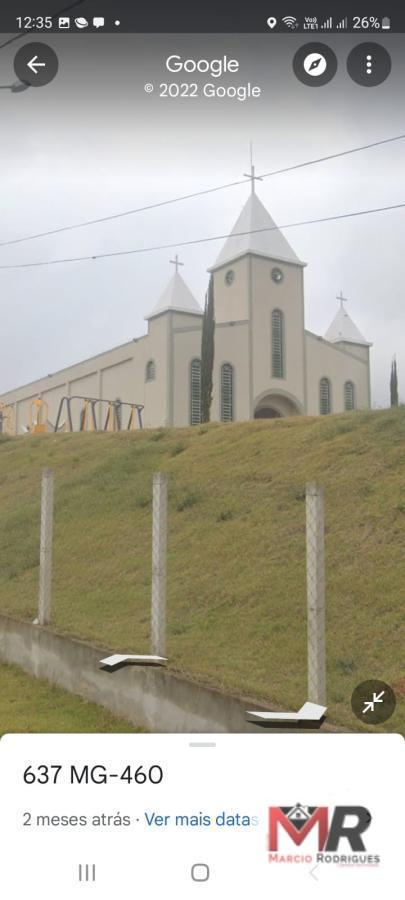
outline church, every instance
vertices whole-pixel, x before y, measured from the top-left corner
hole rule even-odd
[[[213,277],[215,325],[215,350],[211,420],[225,422],[300,415],[314,416],[370,407],[370,347],[345,309],[343,295],[336,315],[324,337],[306,330],[304,315],[304,263],[299,258],[258,197],[255,186],[256,177],[252,166],[250,195],[210,271]],[[140,404],[143,427],[196,425],[200,422],[201,344],[203,309],[188,287],[179,270],[181,264],[176,256],[173,275],[156,304],[147,316],[147,334],[0,396],[4,429],[17,435],[29,431],[32,405],[41,398],[47,411],[46,430],[52,430],[63,398],[81,398],[71,404],[72,414],[61,426],[69,430],[90,427],[105,428],[105,408],[108,402]],[[83,400],[94,397],[100,402],[88,425],[83,418]],[[126,422],[120,418],[119,427],[127,427]]]

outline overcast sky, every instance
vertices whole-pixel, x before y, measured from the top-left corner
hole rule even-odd
[[[327,36],[339,59],[339,71],[330,85],[315,89],[303,86],[293,75],[291,63],[295,50],[306,41],[301,36],[145,36],[84,34],[41,38],[58,52],[60,72],[50,85],[16,94],[0,90],[1,126],[0,149],[0,242],[137,207],[240,179],[249,167],[249,141],[253,141],[257,174],[268,172],[405,132],[404,66],[405,36],[383,36],[394,62],[391,77],[378,88],[361,88],[350,79],[345,68],[347,53],[360,40],[354,36]],[[117,258],[22,269],[0,269],[1,322],[0,393],[145,333],[145,317],[164,289],[171,273],[174,249],[140,253]],[[336,311],[340,289],[349,300],[347,309],[366,339],[372,342],[372,404],[387,405],[391,357],[397,353],[401,396],[405,401],[405,240],[404,209],[323,224],[286,228],[284,233],[300,258],[309,263],[305,271],[306,325],[323,335]],[[256,189],[278,225],[405,202],[405,141],[398,142],[265,180]],[[193,240],[227,233],[233,226],[250,189],[244,185],[95,226],[0,248],[0,266]],[[240,59],[240,74],[226,77],[225,83],[261,85],[263,98],[244,103],[203,99],[166,100],[144,92],[144,83],[170,80],[164,66],[168,53],[197,58],[227,55]],[[201,304],[207,286],[207,270],[220,251],[222,240],[178,249],[184,264],[182,275]],[[22,41],[0,51],[0,85],[14,81],[13,58]],[[203,76],[199,83],[218,80]]]

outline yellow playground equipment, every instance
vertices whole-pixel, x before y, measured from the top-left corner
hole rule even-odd
[[[47,431],[48,425],[48,402],[39,397],[33,401],[30,406],[29,429],[29,433],[34,434],[43,433]]]

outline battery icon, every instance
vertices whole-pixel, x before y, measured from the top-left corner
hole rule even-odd
[[[382,22],[382,29],[385,30],[389,30],[391,27],[391,22],[389,17],[383,17]]]

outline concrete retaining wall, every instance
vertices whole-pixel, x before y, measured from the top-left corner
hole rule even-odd
[[[262,709],[255,701],[232,697],[185,679],[162,668],[129,666],[110,674],[99,668],[99,660],[111,654],[110,650],[95,648],[83,642],[56,634],[47,629],[0,615],[0,662],[16,664],[30,674],[35,675],[98,704],[153,732],[256,732],[261,729],[245,722],[245,709]]]

